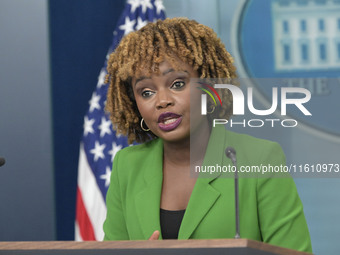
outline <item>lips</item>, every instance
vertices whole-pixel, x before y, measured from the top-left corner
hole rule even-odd
[[[158,125],[161,130],[166,131],[170,131],[175,129],[178,127],[182,120],[182,116],[171,112],[165,112],[160,115],[158,119]]]

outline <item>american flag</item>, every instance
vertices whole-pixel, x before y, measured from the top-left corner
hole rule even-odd
[[[103,240],[104,236],[102,227],[106,216],[106,207],[105,200],[110,181],[111,170],[114,157],[116,152],[128,145],[126,137],[117,135],[112,129],[112,125],[108,116],[104,110],[108,85],[104,83],[105,77],[107,73],[106,69],[108,56],[116,47],[123,36],[135,30],[138,30],[149,22],[153,22],[158,19],[165,19],[165,14],[162,0],[128,0],[116,28],[113,33],[113,42],[109,50],[103,67],[98,78],[98,82],[95,90],[89,103],[89,109],[84,119],[84,128],[82,141],[80,145],[76,210],[75,237],[76,241],[98,240]]]

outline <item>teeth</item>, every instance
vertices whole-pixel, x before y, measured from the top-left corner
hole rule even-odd
[[[176,121],[178,119],[176,118],[171,118],[173,119],[168,119],[164,121],[164,124],[167,124],[165,125],[170,124]]]

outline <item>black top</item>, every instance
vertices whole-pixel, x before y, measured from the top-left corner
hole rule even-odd
[[[161,209],[160,210],[160,222],[162,237],[164,239],[177,239],[179,230],[185,211],[185,210],[172,211]]]

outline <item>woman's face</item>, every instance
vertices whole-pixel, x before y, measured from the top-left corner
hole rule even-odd
[[[182,71],[175,71],[166,60],[159,65],[160,74],[150,75],[132,79],[132,85],[134,94],[139,111],[149,129],[157,136],[168,142],[178,142],[186,140],[190,138],[190,90],[194,89],[193,92],[197,91],[197,95],[200,96],[199,90],[194,88],[194,84],[190,84],[190,78],[198,78],[198,73],[190,66],[182,62],[178,62],[178,65]]]

